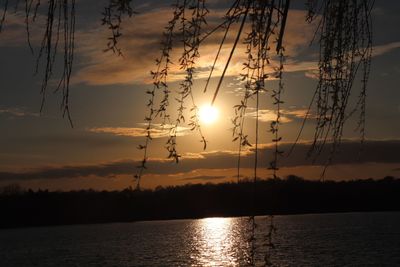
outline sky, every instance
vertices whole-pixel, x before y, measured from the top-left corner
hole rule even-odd
[[[170,1],[132,1],[137,15],[123,21],[123,36],[120,40],[123,58],[104,51],[110,33],[100,23],[105,2],[89,0],[76,3],[76,37],[74,62],[71,82],[70,107],[74,128],[70,127],[68,120],[62,117],[60,107],[62,96],[51,88],[47,93],[44,108],[40,113],[42,95],[40,93],[42,70],[34,76],[35,64],[43,29],[40,14],[37,23],[31,27],[31,40],[34,51],[33,56],[27,44],[23,12],[8,13],[0,37],[0,186],[17,183],[26,188],[57,190],[95,189],[100,190],[122,189],[134,184],[133,175],[138,171],[137,166],[143,155],[136,147],[144,142],[147,90],[152,87],[150,71],[155,69],[155,59],[160,56],[162,30],[173,15]],[[400,89],[400,31],[399,2],[377,0],[372,11],[373,29],[373,55],[367,97],[366,143],[360,148],[359,134],[354,131],[357,119],[352,119],[346,124],[343,144],[325,174],[326,179],[339,180],[381,178],[388,175],[400,176]],[[215,105],[219,110],[219,118],[213,123],[201,125],[208,144],[207,149],[203,151],[199,135],[189,130],[188,125],[181,125],[177,148],[183,157],[179,164],[172,163],[165,148],[168,133],[155,123],[154,138],[149,149],[150,162],[140,185],[146,188],[193,183],[236,181],[238,144],[232,141],[232,129],[233,106],[240,102],[243,86],[238,78],[241,69],[244,49],[239,45],[223,83]],[[284,43],[286,50],[281,135],[283,139],[281,150],[288,152],[297,135],[316,85],[315,73],[318,57],[317,47],[310,44],[315,26],[306,24],[304,9],[297,1],[290,11]],[[306,157],[315,126],[311,111],[311,116],[301,136],[299,144],[290,156],[285,154],[279,161],[279,177],[294,174],[310,179],[319,179],[329,152],[324,152],[315,160]],[[207,93],[202,93],[207,75],[214,58],[222,32],[218,32],[207,39],[201,49],[194,82],[196,104],[200,106],[210,103],[215,85],[223,67],[222,63],[217,64],[215,76]],[[271,98],[267,93],[262,97],[260,123],[259,177],[264,178],[272,177],[267,167],[272,157],[271,134],[267,132],[274,115]],[[209,28],[218,23],[230,1],[210,1]],[[251,177],[255,150],[252,146],[244,151],[240,177]],[[246,128],[250,141],[254,142],[254,101],[251,101],[246,120]],[[171,69],[170,87],[174,92],[178,87],[182,76],[175,64]],[[228,44],[222,51],[222,58],[227,57],[230,48]],[[174,114],[178,104],[172,101],[169,113]],[[270,81],[267,87],[273,89],[277,81]],[[172,53],[176,59],[180,54],[176,48]],[[227,40],[231,44],[235,38],[232,33]],[[57,80],[56,75],[50,84],[54,86]]]

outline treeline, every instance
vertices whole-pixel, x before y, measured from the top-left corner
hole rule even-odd
[[[10,186],[3,188],[0,192],[0,210],[1,214],[0,227],[18,227],[52,225],[121,222],[144,220],[198,218],[214,216],[243,216],[253,214],[291,214],[362,211],[387,211],[400,210],[400,178],[386,177],[379,180],[372,179],[336,182],[332,181],[321,182],[305,180],[296,176],[289,176],[285,179],[278,179],[260,180],[255,184],[249,181],[237,183],[211,184],[198,184],[168,187],[164,188],[160,187],[154,190],[134,190],[130,188],[120,191],[101,191],[87,190],[64,192],[58,192],[23,190],[17,186]]]

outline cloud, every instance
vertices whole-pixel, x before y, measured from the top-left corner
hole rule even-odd
[[[147,131],[146,128],[128,127],[93,127],[86,130],[93,133],[101,133],[114,135],[118,136],[135,137],[142,137],[147,135]],[[170,136],[173,125],[169,125],[153,124],[151,131],[152,138],[161,138]],[[177,136],[183,136],[187,135],[191,133],[190,128],[178,126],[177,131]]]
[[[315,56],[315,60],[313,61],[304,61],[292,60],[294,59],[287,61],[285,67],[285,71],[289,72],[304,71],[305,71],[305,76],[312,79],[318,80],[319,78],[319,72],[318,67],[317,56]],[[400,48],[400,42],[392,42],[386,44],[374,46],[372,48],[372,57],[380,56],[390,52],[396,49]]]
[[[181,180],[189,181],[196,180],[206,181],[210,180],[214,181],[215,180],[225,179],[227,177],[225,176],[210,176],[204,175],[200,175],[198,176],[183,178]]]
[[[154,69],[155,64],[155,60],[159,55],[161,47],[160,41],[163,28],[172,15],[171,9],[164,9],[160,10],[155,10],[137,15],[133,18],[129,20],[125,20],[123,26],[123,34],[118,44],[123,52],[123,57],[119,57],[110,52],[104,53],[103,51],[106,46],[106,41],[110,32],[104,27],[98,24],[92,25],[92,30],[77,31],[77,53],[81,56],[80,68],[75,74],[73,78],[73,82],[78,83],[85,83],[93,85],[120,84],[130,84],[136,82],[141,83],[150,78],[150,70]]]
[[[387,44],[375,46],[373,48],[372,56],[378,56],[391,52],[392,50],[400,48],[400,42],[392,42]]]
[[[305,117],[307,113],[307,109],[284,109],[280,110],[281,115],[280,120],[281,123],[285,123],[292,122],[294,119],[305,118]],[[265,109],[261,109],[258,111],[259,121],[264,122],[271,122],[276,120],[276,110]],[[245,114],[249,117],[255,119],[257,115],[256,111],[252,111]],[[253,110],[255,108],[248,108],[249,110]],[[310,115],[307,117],[311,117]]]
[[[86,165],[73,165],[45,167],[41,168],[28,170],[24,172],[0,172],[0,181],[18,180],[53,179],[70,178],[93,177],[103,177],[112,178],[119,175],[134,175],[137,171],[138,162],[131,160],[121,160],[110,162]],[[344,140],[339,149],[339,151],[332,162],[332,166],[345,164],[378,163],[400,163],[400,140],[367,140],[362,148],[358,141],[350,140]],[[214,151],[197,153],[197,157],[193,154],[188,157],[183,157],[178,165],[166,159],[150,159],[148,163],[148,168],[145,175],[168,175],[191,172],[198,169],[231,169],[236,168],[237,158],[237,151]],[[298,144],[294,151],[288,158],[287,154],[279,159],[279,167],[295,167],[319,165],[325,164],[330,155],[330,149],[329,144],[314,162],[310,159],[305,157],[310,148],[311,142],[304,142]],[[272,158],[273,154],[270,144],[265,144],[259,148],[259,156],[260,168],[265,169]],[[244,151],[241,162],[241,167],[245,169],[249,169],[253,167],[254,148],[251,148]],[[292,144],[290,143],[285,143],[281,145],[281,150],[288,152]],[[219,178],[221,174],[213,176]]]
[[[106,43],[99,40],[107,40],[109,32],[98,24],[92,25],[92,29],[88,31],[78,31],[76,36],[77,44],[77,53],[83,58],[79,64],[80,68],[73,78],[73,83],[85,83],[93,85],[144,83],[151,83],[149,71],[155,69],[155,59],[160,56],[162,31],[173,14],[171,8],[159,8],[140,13],[130,20],[124,21],[123,30],[123,35],[120,39],[119,45],[125,57],[118,57],[110,53],[103,53]],[[284,39],[286,54],[292,58],[302,51],[307,50],[309,42],[314,32],[307,29],[314,26],[305,22],[305,11],[297,10],[291,10]],[[216,54],[215,54],[223,35],[223,31],[217,31],[203,42],[199,50],[200,55],[195,74],[195,78],[207,78]],[[231,26],[231,31],[228,35],[215,68],[213,77],[219,77],[221,74],[231,50],[239,24]],[[245,45],[240,43],[237,48],[229,66],[226,76],[236,76],[242,72],[243,63],[246,58]],[[170,55],[173,62],[169,71],[169,81],[176,81],[182,79],[184,75],[176,63],[181,55],[181,43],[176,41]],[[285,67],[286,71],[310,70],[316,67],[316,62],[296,62],[289,59]],[[207,32],[220,22],[225,13],[220,9],[211,9],[208,19],[208,23],[202,31]],[[278,62],[271,52],[271,67],[269,72],[273,73],[273,66],[277,66]],[[175,39],[179,40],[179,36]]]
[[[316,61],[301,61],[295,62],[296,61],[292,62],[287,65],[288,71],[305,71],[305,76],[312,79],[318,80],[319,78],[318,62]],[[375,57],[383,55],[389,53],[394,50],[400,48],[400,42],[393,42],[385,44],[374,46],[372,48],[372,57]]]
[[[282,112],[283,114],[292,116],[296,118],[302,118],[302,119],[306,117],[309,112],[307,109],[292,109],[290,110],[282,110]],[[310,114],[308,114],[308,117],[310,117]]]
[[[172,17],[172,8],[166,8],[165,3],[153,2],[132,18],[123,20],[123,34],[118,45],[122,48],[125,57],[119,57],[111,53],[103,53],[107,40],[110,34],[109,30],[100,24],[98,19],[100,15],[96,16],[88,13],[84,24],[78,26],[75,37],[76,43],[76,53],[74,71],[71,83],[84,83],[92,85],[99,85],[145,83],[151,83],[149,71],[155,68],[154,60],[160,56],[162,32],[167,23]],[[309,44],[314,34],[315,24],[309,25],[305,20],[306,11],[292,9],[285,33],[284,43],[286,52],[285,72],[307,71],[309,77],[316,77],[312,73],[318,66],[315,51],[311,54]],[[1,35],[1,45],[11,45],[15,46],[26,45],[25,18],[24,12],[11,13],[7,14],[4,31]],[[195,74],[196,78],[206,78],[215,56],[215,52],[223,35],[223,31],[217,31],[202,44],[200,51],[200,56]],[[215,68],[214,77],[220,77],[235,38],[238,25],[234,25],[221,52],[220,59]],[[228,70],[226,76],[237,76],[242,70],[245,57],[245,46],[241,43],[237,48]],[[211,8],[211,12],[208,16],[209,25],[205,26],[204,33],[219,23],[224,14],[222,3],[215,9]],[[43,30],[40,26],[45,17],[39,14],[37,23],[31,24],[31,41],[36,46],[40,44]],[[373,56],[382,55],[400,47],[400,41],[373,47]],[[173,64],[170,70],[169,81],[176,81],[185,77],[177,64]],[[181,54],[179,41],[177,41],[172,52],[173,61],[177,63]],[[271,53],[271,66],[277,65],[277,61]],[[273,67],[268,71],[273,72]]]
[[[29,112],[22,108],[14,107],[16,108],[1,108],[0,106],[0,114],[7,115],[13,117],[39,117],[40,115],[39,113]]]
[[[262,110],[262,109],[258,111],[258,120],[262,122],[271,122],[276,120],[277,113],[276,110],[267,110],[269,109]],[[256,119],[257,115],[257,113],[255,110],[254,112],[250,112],[246,113],[246,116],[251,118]],[[290,119],[284,116],[282,116],[281,115],[280,120],[282,123],[286,123],[291,121]]]
[[[25,12],[17,11],[18,12],[13,12],[14,7],[9,6],[6,14],[4,23],[2,26],[2,30],[0,34],[0,46],[27,46],[27,37],[25,19]],[[40,42],[42,36],[42,32],[43,27],[40,27],[40,23],[34,23],[30,25],[30,38],[31,44],[37,45],[41,43]],[[37,18],[38,22],[42,22],[44,18],[42,15],[38,14]],[[0,7],[0,13],[2,17],[4,9]]]

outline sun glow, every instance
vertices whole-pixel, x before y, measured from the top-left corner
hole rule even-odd
[[[205,106],[200,107],[199,112],[199,117],[200,121],[206,124],[211,124],[215,122],[218,118],[219,113],[218,109],[213,106],[207,105],[203,105]]]

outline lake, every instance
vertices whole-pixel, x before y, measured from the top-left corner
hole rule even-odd
[[[44,227],[0,230],[0,266],[151,266],[246,266],[251,255],[250,223],[247,217],[234,218],[210,218],[190,220],[155,221],[125,223]],[[277,266],[400,266],[400,212],[382,212],[378,213],[347,213],[274,216],[274,224],[277,230],[273,235],[274,248],[271,253],[271,261]],[[265,240],[269,222],[266,217],[256,217],[257,224],[254,247],[256,265],[262,265],[266,249]]]

